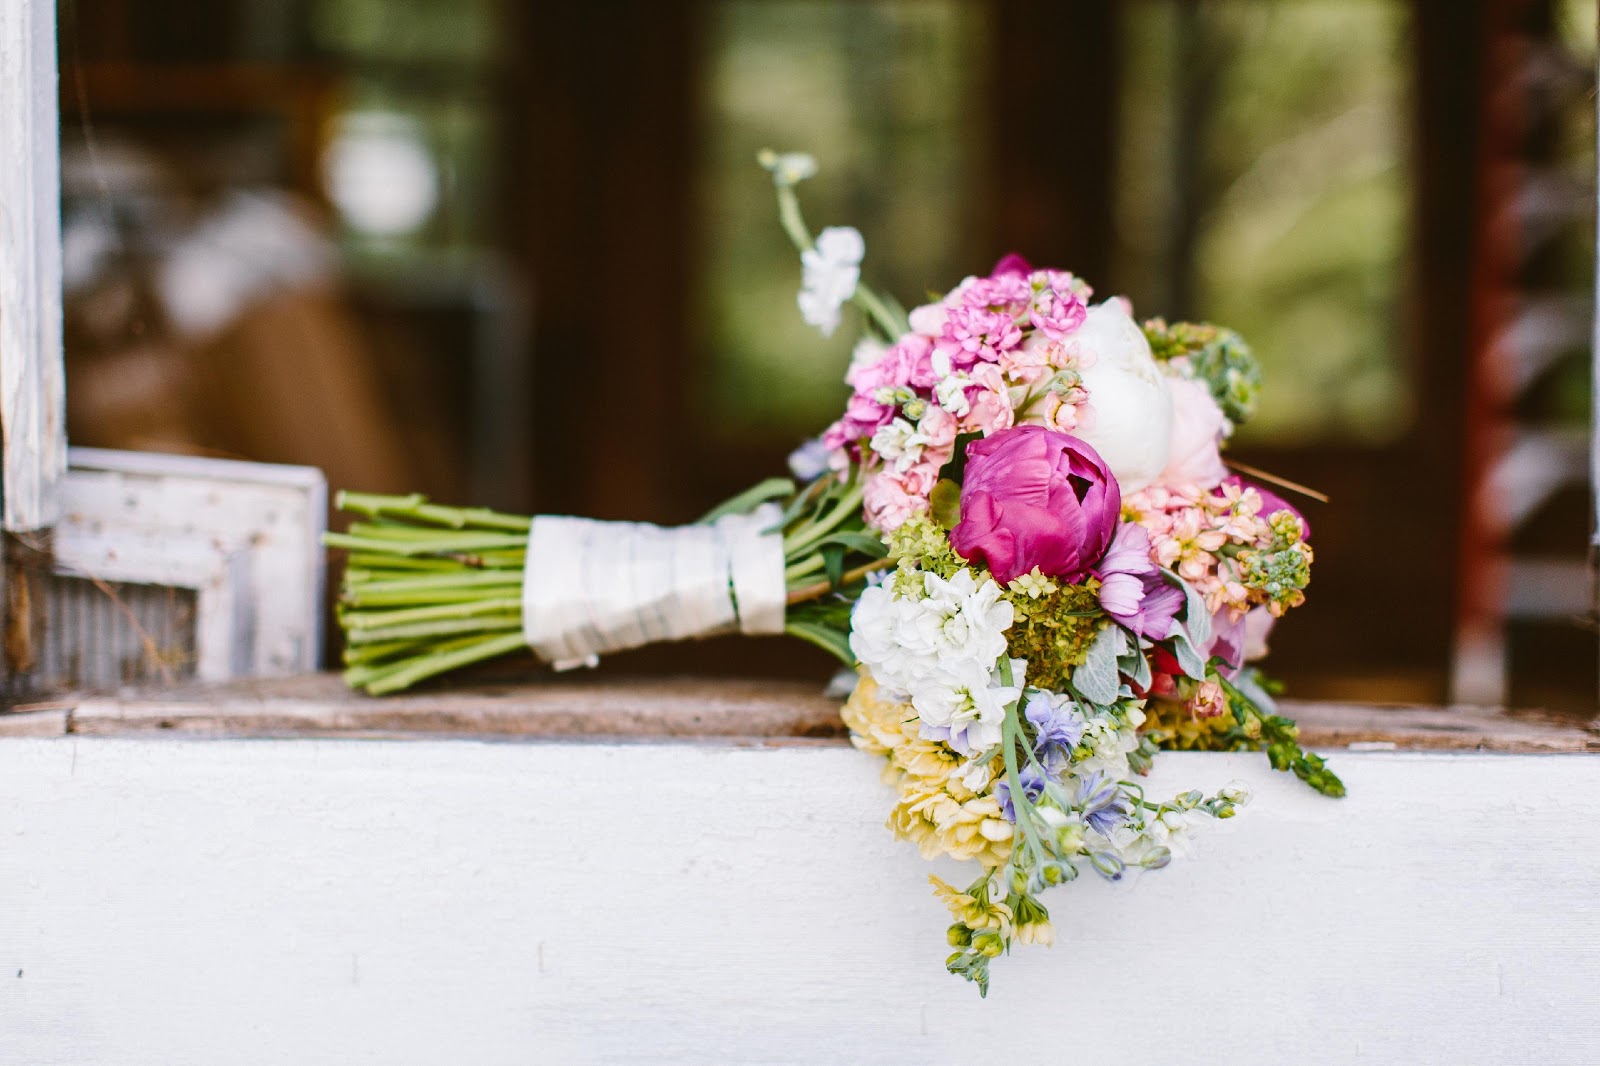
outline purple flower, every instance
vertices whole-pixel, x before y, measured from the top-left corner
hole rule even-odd
[[[1026,800],[1030,803],[1036,802],[1045,792],[1045,778],[1035,767],[1029,766],[1022,769],[1018,776]],[[1000,806],[1003,817],[1008,821],[1015,822],[1016,816],[1009,780],[1003,777],[995,786],[994,795]]]
[[[1071,753],[1083,739],[1084,723],[1068,700],[1061,696],[1040,692],[1031,696],[1026,704],[1025,717],[1036,729],[1035,751],[1049,771],[1058,772],[1070,759]]]
[[[1144,527],[1135,523],[1123,523],[1118,528],[1109,549],[1094,571],[1102,582],[1099,594],[1100,605],[1117,621],[1140,636],[1159,639],[1169,636],[1175,617],[1184,605],[1184,595],[1181,589],[1168,582],[1151,557],[1148,534]]]
[[[1225,607],[1212,615],[1210,639],[1198,650],[1209,661],[1214,658],[1224,661],[1220,671],[1224,677],[1233,678],[1244,663],[1247,638],[1244,614],[1235,617],[1229,608]]]
[[[1108,835],[1126,821],[1132,813],[1132,805],[1127,795],[1116,782],[1102,772],[1097,771],[1079,780],[1077,801],[1088,824],[1098,832]]]
[[[998,583],[1005,584],[1037,567],[1043,575],[1074,582],[1084,577],[1110,544],[1120,511],[1121,495],[1118,483],[1096,451],[1080,439],[1034,424],[1003,430],[969,444],[961,503],[961,520],[950,533],[951,546],[966,559],[986,565]]]

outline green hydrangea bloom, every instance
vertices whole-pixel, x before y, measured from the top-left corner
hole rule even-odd
[[[1256,412],[1261,384],[1260,366],[1246,342],[1235,331],[1205,323],[1168,323],[1157,317],[1145,322],[1143,328],[1155,358],[1163,363],[1179,357],[1188,357],[1196,378],[1205,381],[1225,415],[1236,425],[1246,422]]]
[[[1009,656],[1026,659],[1028,663],[1027,681],[1030,686],[1064,692],[1073,669],[1084,661],[1097,634],[1110,620],[1098,603],[1099,582],[1091,577],[1084,584],[1058,586],[1053,591],[1034,597],[1025,591],[1009,590],[1004,597],[1014,606],[1015,618],[1008,635]]]

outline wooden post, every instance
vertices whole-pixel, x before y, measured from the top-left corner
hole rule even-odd
[[[1595,279],[1595,305],[1591,354],[1591,406],[1590,473],[1591,505],[1594,510],[1590,544],[1590,558],[1592,583],[1591,602],[1600,614],[1600,549],[1600,268],[1597,268]],[[1597,153],[1596,167],[1597,225],[1592,245],[1597,253],[1596,263],[1600,265],[1600,153]],[[1596,121],[1600,124],[1600,95],[1596,96]],[[1596,72],[1597,84],[1600,84],[1600,59],[1597,59]],[[1600,6],[1594,18],[1600,28]]]
[[[49,529],[59,516],[58,490],[66,468],[61,276],[59,127],[54,0],[8,0],[0,6],[0,428],[3,432],[3,517],[0,522],[6,532],[23,533]]]

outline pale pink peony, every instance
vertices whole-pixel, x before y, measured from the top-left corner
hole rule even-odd
[[[1229,475],[1220,455],[1220,446],[1228,429],[1227,419],[1205,383],[1194,379],[1176,377],[1168,380],[1168,389],[1172,400],[1173,414],[1169,456],[1166,468],[1158,481],[1167,485],[1194,485],[1209,489],[1221,483]]]

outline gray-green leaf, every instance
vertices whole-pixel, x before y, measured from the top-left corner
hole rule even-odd
[[[1119,689],[1117,654],[1122,645],[1121,628],[1114,624],[1103,627],[1090,647],[1085,661],[1074,670],[1071,684],[1082,697],[1096,704],[1108,705],[1116,701]]]

